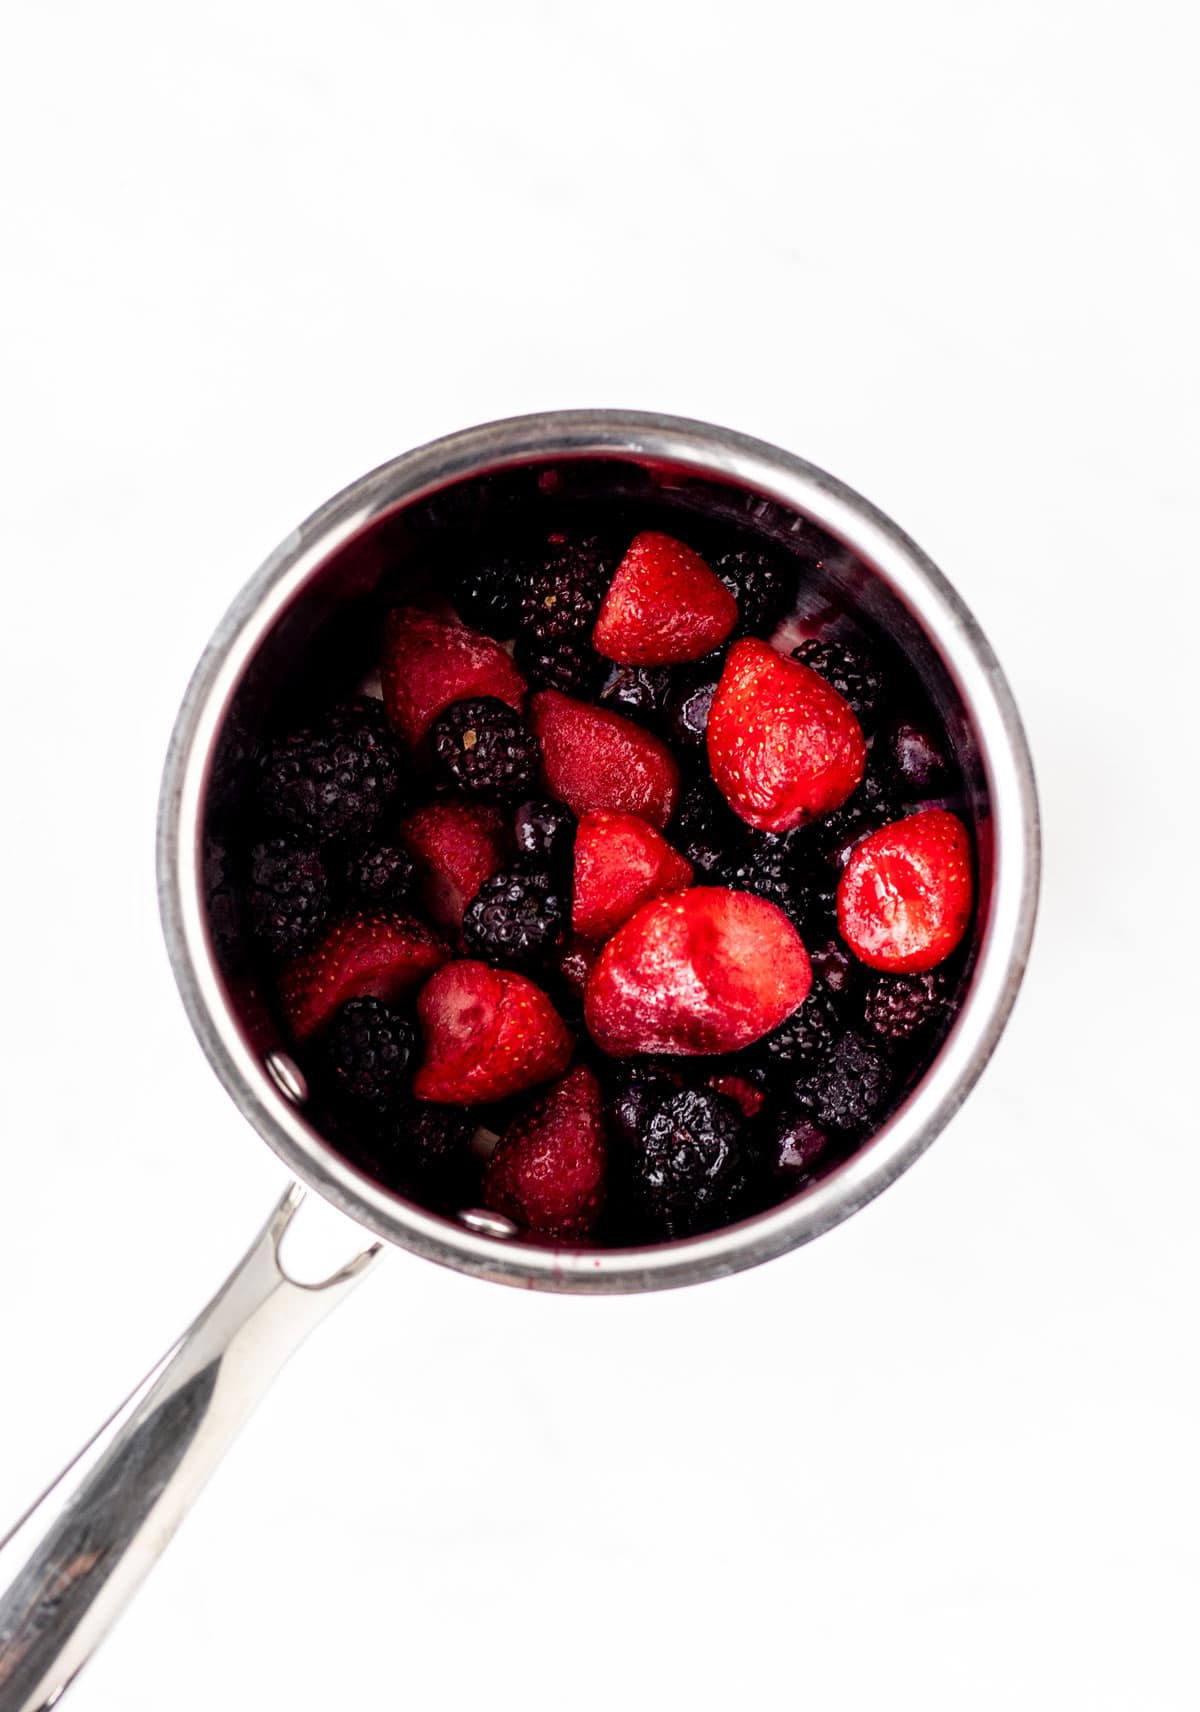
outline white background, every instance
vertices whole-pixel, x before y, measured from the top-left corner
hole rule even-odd
[[[177,1002],[154,911],[152,837],[158,772],[177,701],[211,626],[268,549],[341,484],[412,443],[499,414],[580,403],[654,408],[719,420],[801,452],[875,498],[941,562],[988,629],[1025,711],[1044,795],[1047,859],[1040,934],[1024,996],[992,1068],[947,1135],[893,1191],[818,1244],[736,1280],[654,1298],[582,1301],[505,1292],[395,1254],[287,1370],[130,1613],[72,1693],[81,1712],[210,1712],[211,1707],[771,1707],[1172,1711],[1197,1705],[1197,884],[1197,272],[1194,66],[1185,5],[1021,0],[812,5],[288,4],[8,3],[0,79],[4,262],[0,397],[3,747],[0,1266],[0,1520],[17,1513],[178,1331],[264,1217],[282,1175],[206,1069]]]

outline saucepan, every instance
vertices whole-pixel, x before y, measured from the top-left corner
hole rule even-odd
[[[238,596],[205,651],[187,691],[170,744],[160,802],[158,875],[165,940],[185,1007],[209,1061],[237,1105],[286,1168],[292,1180],[244,1259],[182,1337],[0,1546],[0,1712],[35,1712],[54,1703],[95,1648],[168,1541],[231,1438],[297,1343],[356,1285],[390,1243],[490,1282],[566,1292],[629,1292],[700,1283],[773,1258],[825,1232],[878,1195],[935,1139],[975,1084],[1007,1020],[1028,959],[1039,885],[1039,824],[1033,769],[1015,702],[985,635],[945,577],[894,523],[845,485],[788,452],[712,425],[637,412],[574,411],[521,417],[469,429],[402,455],[348,487],[288,537]],[[526,1240],[505,1220],[475,1207],[441,1217],[364,1176],[306,1117],[306,1079],[253,993],[233,976],[212,889],[213,831],[220,801],[281,678],[297,675],[313,648],[335,649],[347,614],[384,587],[402,594],[406,566],[425,562],[468,507],[505,509],[549,485],[599,501],[652,499],[658,510],[716,514],[778,546],[813,525],[836,547],[823,566],[824,596],[887,632],[902,649],[943,720],[966,790],[979,864],[979,901],[957,1016],[932,1065],[879,1130],[853,1154],[780,1206],[710,1234],[641,1248],[591,1249]],[[306,1191],[324,1198],[362,1227],[362,1243],[335,1274],[316,1284],[289,1277],[279,1245]]]

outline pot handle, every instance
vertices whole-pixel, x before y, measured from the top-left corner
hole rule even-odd
[[[305,1194],[293,1183],[245,1256],[189,1329],[0,1545],[0,1712],[41,1712],[53,1704],[87,1661],[167,1544],[225,1450],[287,1359],[311,1329],[350,1292],[381,1251],[377,1242],[320,1284],[302,1284],[288,1277],[280,1261],[279,1244]]]

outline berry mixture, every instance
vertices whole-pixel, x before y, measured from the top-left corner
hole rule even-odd
[[[620,1245],[678,1240],[760,1212],[804,1188],[859,1148],[922,1074],[953,1019],[975,899],[975,854],[953,749],[935,710],[893,642],[868,635],[830,605],[812,530],[790,548],[632,503],[566,526],[497,534],[442,557],[431,587],[379,608],[358,682],[382,685],[382,697],[333,693],[348,678],[330,671],[330,694],[312,712],[318,661],[309,662],[304,714],[237,748],[240,810],[208,852],[214,941],[249,945],[253,992],[273,1013],[308,1081],[311,1118],[359,1170],[447,1215],[483,1207],[541,1243]]]

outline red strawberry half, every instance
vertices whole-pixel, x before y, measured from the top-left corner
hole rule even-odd
[[[522,709],[527,682],[503,647],[492,639],[457,622],[441,619],[412,607],[391,610],[385,621],[381,674],[384,703],[390,723],[412,744],[416,744],[441,712],[454,701],[492,695],[518,710]]]
[[[878,829],[856,846],[843,871],[837,894],[838,923],[843,938],[860,959],[872,968],[892,972],[928,970],[946,958],[962,940],[971,912],[973,897],[971,847],[966,828],[956,815],[943,810],[924,810]]]
[[[642,1052],[693,1054],[733,1052],[768,1034],[804,1000],[812,983],[809,960],[801,939],[781,909],[753,894],[703,886],[658,898],[640,908],[604,947],[588,981],[584,1012],[590,1033],[603,1049],[618,1056]]]
[[[731,593],[697,553],[669,535],[651,531],[638,534],[620,562],[594,627],[593,642],[598,653],[626,665],[662,665],[699,659],[726,639],[737,623],[738,609]]]
[[[497,809],[453,801],[435,801],[406,816],[399,824],[400,839],[420,863],[419,883],[421,900],[432,920],[444,929],[460,928],[464,910],[484,882],[504,866],[508,853],[504,822]]]
[[[658,831],[636,815],[603,810],[586,813],[579,820],[574,848],[572,927],[578,934],[596,941],[608,939],[640,905],[659,895],[691,885],[693,866],[670,846]]]
[[[783,832],[832,811],[848,798],[862,779],[867,751],[861,727],[845,699],[814,671],[798,661],[785,658],[759,639],[747,639],[737,642],[730,651],[712,703],[706,737],[712,776],[736,813],[755,829]]]
[[[573,1040],[545,993],[527,978],[470,959],[447,964],[430,979],[418,999],[418,1014],[425,1046],[425,1059],[412,1084],[419,1100],[466,1105],[501,1099],[562,1073],[572,1054]]]
[[[351,915],[336,923],[315,948],[292,963],[282,974],[279,991],[282,1009],[294,1037],[302,1041],[325,1025],[342,1005],[352,999],[371,996],[389,1003],[419,984],[453,954],[443,941],[420,921],[391,911]]]
[[[542,748],[543,779],[549,793],[567,804],[577,814],[602,809],[638,814],[660,830],[670,818],[679,788],[679,771],[666,745],[633,723],[606,710],[586,704],[549,689],[531,697],[529,720]]]
[[[546,1237],[571,1238],[588,1234],[603,1207],[607,1155],[600,1088],[592,1072],[582,1065],[575,1068],[506,1129],[488,1163],[484,1179],[484,1204],[530,1231]]]

